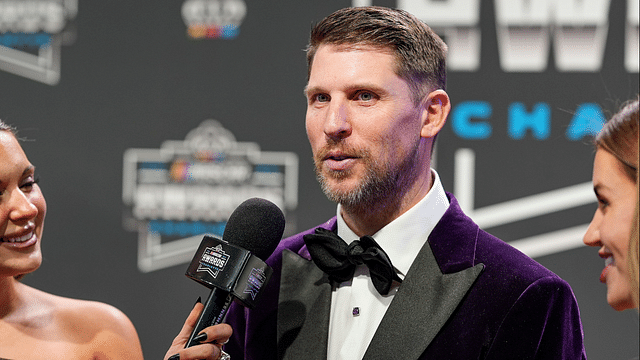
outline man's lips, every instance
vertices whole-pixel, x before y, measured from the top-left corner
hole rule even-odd
[[[336,171],[346,170],[348,168],[352,166],[357,159],[357,157],[340,152],[330,152],[324,156],[323,159],[324,164],[331,170]]]
[[[325,151],[325,152],[322,156],[323,160],[331,159],[336,160],[341,160],[349,158],[355,158],[356,156],[344,151],[345,150],[334,150],[332,151]]]

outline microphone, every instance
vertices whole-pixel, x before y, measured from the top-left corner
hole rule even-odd
[[[205,328],[222,322],[230,304],[235,298],[244,306],[253,308],[263,287],[269,280],[273,270],[264,262],[272,254],[282,237],[285,225],[285,220],[282,211],[270,201],[259,198],[252,198],[245,201],[234,210],[227,222],[222,239],[211,235],[205,235],[186,272],[186,276],[212,289],[201,314],[185,348],[200,344],[192,339]]]

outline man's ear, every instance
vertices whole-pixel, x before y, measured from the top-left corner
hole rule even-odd
[[[443,90],[439,89],[431,92],[426,96],[421,105],[423,107],[422,112],[422,123],[421,136],[427,138],[432,138],[443,128],[451,108],[450,100],[447,93]]]

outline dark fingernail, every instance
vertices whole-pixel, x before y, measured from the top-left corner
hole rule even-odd
[[[193,341],[200,342],[205,341],[207,338],[207,334],[206,332],[202,332],[193,338]]]
[[[172,356],[167,359],[169,360],[178,360],[180,359],[180,355],[179,354],[176,354],[172,355]]]
[[[200,303],[201,303],[201,297],[199,296],[195,304],[193,305]],[[172,358],[171,360],[173,360]]]

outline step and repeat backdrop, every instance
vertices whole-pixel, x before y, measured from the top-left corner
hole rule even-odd
[[[161,358],[199,295],[205,297],[209,291],[183,275],[204,233],[221,235],[229,215],[243,200],[256,196],[272,200],[286,213],[286,236],[315,226],[334,214],[336,205],[327,201],[316,182],[304,126],[306,69],[305,49],[311,25],[341,7],[375,5],[403,8],[421,18],[442,36],[449,46],[448,91],[454,105],[436,146],[435,165],[447,190],[454,193],[467,213],[483,228],[522,250],[571,283],[580,307],[589,359],[629,359],[638,355],[638,313],[631,311],[617,313],[606,304],[606,287],[598,281],[604,265],[596,250],[582,245],[582,237],[597,205],[590,181],[594,151],[590,140],[623,102],[639,94],[638,26],[639,0],[337,0],[333,1],[269,0],[184,0],[158,1],[0,0],[0,118],[17,127],[28,157],[37,167],[49,208],[43,240],[44,264],[23,282],[58,295],[108,302],[124,311],[136,325],[146,358]]]

